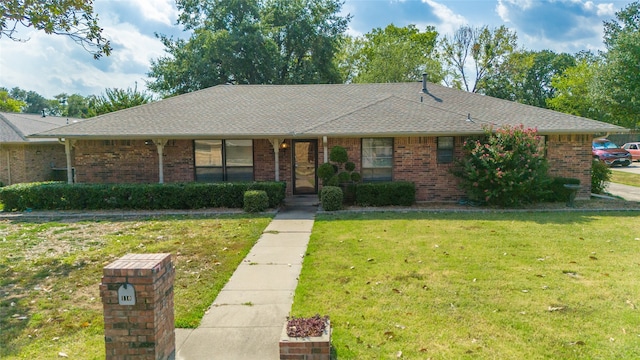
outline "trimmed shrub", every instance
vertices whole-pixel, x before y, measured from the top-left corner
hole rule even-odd
[[[326,186],[331,178],[336,174],[336,166],[330,163],[324,163],[317,167],[318,168],[317,172],[318,176],[322,181],[322,185]]]
[[[416,189],[413,182],[398,181],[396,182],[389,182],[367,183],[358,184],[356,188],[356,204],[363,206],[410,206],[415,203]]]
[[[265,211],[268,207],[269,201],[266,191],[262,190],[249,190],[244,193],[244,203],[243,208],[245,212],[253,213]]]
[[[242,208],[244,201],[244,193],[249,190],[263,190],[268,196],[268,207],[277,207],[283,202],[286,195],[286,182],[206,183],[137,184],[75,184],[71,185],[61,182],[18,184],[0,188],[0,200],[4,205],[4,211],[22,211],[28,208],[44,210],[120,209],[192,209],[216,207]]]
[[[347,151],[344,147],[340,146],[335,146],[331,148],[329,157],[330,161],[335,162],[333,163],[343,164],[348,162],[348,155]]]
[[[610,180],[612,174],[610,169],[605,163],[600,161],[595,160],[592,162],[591,181],[591,191],[596,194],[602,194],[605,192],[607,184]]]
[[[342,209],[343,197],[343,193],[341,187],[331,186],[326,186],[321,189],[320,197],[322,208],[326,211],[333,211]]]

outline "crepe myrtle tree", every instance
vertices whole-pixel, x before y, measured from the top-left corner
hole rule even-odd
[[[548,165],[541,148],[541,142],[536,129],[526,128],[519,126],[505,126],[494,131],[490,128],[485,128],[485,136],[480,139],[470,139],[464,142],[464,155],[457,163],[453,171],[454,175],[460,179],[459,185],[465,192],[469,200],[476,202],[494,206],[512,207],[544,200],[548,192],[548,187],[551,180],[547,173]]]

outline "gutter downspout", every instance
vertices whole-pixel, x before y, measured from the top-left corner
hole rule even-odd
[[[8,185],[11,185],[12,183],[11,174],[11,170],[10,153],[10,149],[7,149],[7,169],[8,181]]]
[[[159,182],[160,184],[164,184],[164,180],[163,159],[163,150],[168,140],[166,139],[155,139],[154,142],[157,147],[157,149],[159,160]]]

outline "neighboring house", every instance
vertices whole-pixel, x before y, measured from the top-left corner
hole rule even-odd
[[[20,183],[52,180],[59,175],[63,176],[62,180],[66,180],[67,160],[65,156],[65,145],[56,139],[45,139],[27,138],[28,135],[53,129],[70,123],[79,121],[79,119],[74,119],[33,114],[11,113],[0,113],[0,181],[5,185]]]
[[[253,180],[286,180],[288,194],[312,194],[318,192],[317,165],[327,161],[328,152],[335,144],[345,147],[365,181],[404,180],[416,183],[418,201],[456,201],[463,196],[451,171],[455,159],[462,157],[462,144],[468,137],[482,135],[486,126],[496,128],[508,124],[536,128],[545,141],[551,175],[579,178],[583,186],[578,196],[584,198],[590,195],[591,141],[594,135],[627,131],[614,125],[423,82],[419,83],[314,85],[222,85],[107,114],[78,123],[37,134],[37,138],[63,138],[70,153],[73,147],[77,183],[132,183]]]

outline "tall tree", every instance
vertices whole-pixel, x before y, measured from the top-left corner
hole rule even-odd
[[[640,3],[634,2],[622,10],[616,13],[616,19],[604,22],[604,42],[607,48],[604,64],[598,72],[593,90],[594,99],[599,107],[606,108],[608,113],[605,120],[609,122],[630,128],[636,129],[640,128],[640,76],[640,20]]]
[[[343,66],[349,66],[349,70],[342,70],[351,75],[351,81],[361,83],[374,83],[416,81],[421,79],[423,73],[427,73],[430,81],[438,83],[443,80],[443,72],[440,63],[437,59],[436,48],[438,34],[434,27],[429,26],[423,33],[412,24],[405,27],[399,27],[392,24],[383,29],[377,28],[359,38],[351,40],[351,48],[346,48],[354,53],[348,54]]]
[[[599,57],[589,52],[583,52],[576,55],[576,62],[575,66],[568,67],[562,73],[554,75],[551,82],[552,86],[555,90],[554,97],[547,99],[547,106],[552,109],[562,112],[575,115],[600,120],[604,120],[605,111],[596,105],[593,98],[592,91],[593,84],[597,73],[602,65],[602,59]]]
[[[5,112],[20,112],[21,108],[27,104],[22,101],[12,98],[6,88],[0,88],[0,111]]]
[[[22,101],[26,104],[22,109],[22,113],[26,113],[39,114],[45,111],[45,113],[50,114],[50,110],[52,109],[52,103],[41,95],[34,91],[27,91],[19,88],[19,87],[15,87],[11,89],[10,94],[12,98]],[[55,114],[56,109],[53,109]]]
[[[181,11],[179,22],[188,30],[192,30],[193,34],[189,40],[175,40],[171,38],[161,37],[168,55],[152,61],[149,76],[156,79],[148,85],[150,89],[166,96],[184,93],[224,83],[251,84],[328,83],[341,80],[334,58],[349,18],[338,14],[343,4],[337,0],[269,0],[265,1],[251,0],[177,0],[178,7]]]
[[[462,88],[471,92],[477,92],[482,89],[482,80],[493,74],[500,65],[517,47],[517,35],[504,26],[498,28],[490,29],[486,26],[479,28],[473,28],[469,26],[462,26],[454,33],[453,37],[447,37],[443,40],[441,48],[442,56],[449,68],[450,76],[445,80],[451,86]]]
[[[492,74],[482,79],[479,88],[483,94],[544,108],[547,108],[547,100],[554,97],[555,89],[552,83],[553,77],[561,73],[567,68],[575,65],[575,60],[573,56],[565,53],[557,54],[549,50],[540,51],[521,51],[513,52],[505,61],[500,64]]]
[[[86,117],[90,117],[104,114],[152,102],[154,98],[146,92],[137,91],[137,84],[135,88],[120,89],[116,88],[110,89],[105,89],[105,94],[101,94],[100,96],[90,96],[88,100],[88,113]]]
[[[102,29],[98,24],[98,16],[94,14],[92,1],[82,0],[41,0],[37,1],[25,0],[2,0],[0,4],[0,39],[4,36],[15,41],[27,41],[28,39],[19,37],[19,26],[32,27],[37,30],[41,30],[48,34],[64,35],[69,37],[77,43],[81,45],[97,59],[104,55],[109,56],[112,49],[109,41],[102,36]]]

